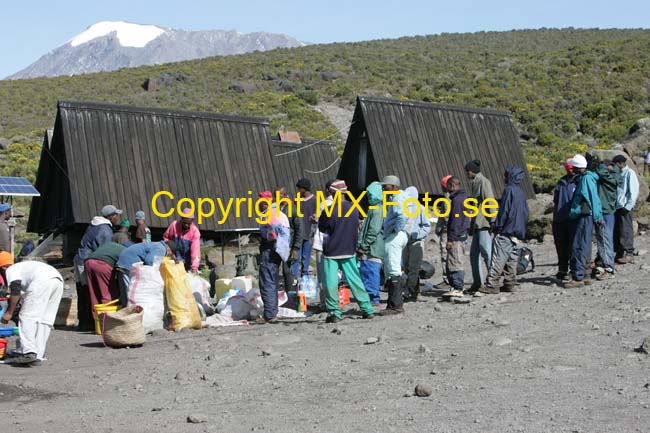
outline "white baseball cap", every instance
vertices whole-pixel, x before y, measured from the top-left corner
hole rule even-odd
[[[571,164],[572,164],[574,168],[587,168],[587,161],[586,159],[583,155],[577,154],[571,159]]]

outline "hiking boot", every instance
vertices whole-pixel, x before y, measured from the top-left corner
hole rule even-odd
[[[362,319],[369,320],[376,318],[374,313],[363,313],[362,315]]]
[[[276,317],[268,319],[267,319],[263,317],[259,317],[252,323],[259,325],[267,324],[271,324],[278,323],[278,318]]]
[[[500,289],[501,292],[509,292],[511,293],[515,291],[517,287],[517,284],[511,283],[505,283]]]
[[[462,297],[464,296],[463,291],[454,289],[442,294],[443,297],[447,298],[458,297]]]
[[[585,277],[582,281],[586,287],[592,284],[593,282],[591,278],[591,276],[585,276]]]
[[[326,323],[330,323],[330,324],[342,322],[342,318],[332,314],[333,315],[329,315],[326,319]]]
[[[378,313],[378,315],[383,316],[395,315],[404,313],[404,309],[402,308],[397,309],[391,308],[387,308]]]
[[[489,285],[483,285],[478,291],[484,294],[499,294],[500,292],[501,291],[497,288],[493,287]]]
[[[560,282],[565,282],[570,280],[570,277],[568,273],[566,272],[561,272],[561,271],[556,274],[556,279],[562,281]]]
[[[27,354],[22,354],[15,357],[11,358],[11,363],[14,364],[23,365],[30,364],[36,361],[37,361],[37,357],[36,353],[25,353]]]
[[[583,287],[585,283],[584,283],[583,279],[582,281],[575,280],[571,280],[563,284],[564,289],[565,288],[574,288]]]
[[[631,256],[627,255],[616,259],[616,263],[624,265],[625,264],[629,264],[633,263],[633,259]]]

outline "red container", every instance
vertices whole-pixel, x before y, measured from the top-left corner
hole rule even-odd
[[[344,286],[343,286],[338,289],[339,296],[339,300],[340,308],[342,308],[346,305],[350,304],[351,293],[348,287]]]
[[[3,338],[0,338],[0,360],[5,358],[4,357],[6,352],[7,343],[7,340]]]

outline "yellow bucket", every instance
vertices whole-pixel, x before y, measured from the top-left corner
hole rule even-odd
[[[117,299],[105,304],[97,304],[94,306],[95,316],[95,332],[98,336],[102,334],[101,329],[101,324],[102,314],[107,313],[111,313],[116,312],[119,308],[119,299]]]

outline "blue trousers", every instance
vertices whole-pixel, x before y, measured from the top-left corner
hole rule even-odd
[[[301,276],[309,276],[309,267],[310,263],[312,246],[309,240],[303,240],[302,245],[299,251],[299,259],[292,263],[291,269],[294,276],[299,280]]]
[[[592,216],[588,215],[579,218],[576,222],[575,229],[575,233],[572,246],[572,255],[570,261],[570,267],[572,278],[576,281],[581,281],[585,278],[586,272],[586,259],[591,256],[593,221]]]
[[[482,257],[488,271],[490,268],[492,252],[492,237],[488,229],[482,229],[480,230],[474,230],[472,237],[472,241],[470,249],[470,260],[473,280],[472,285],[473,288],[478,288],[484,284],[486,277],[481,265],[481,257]]]
[[[264,318],[268,320],[276,317],[278,313],[278,290],[280,278],[279,271],[282,259],[273,249],[267,248],[265,249],[260,249],[261,259],[259,270],[259,284],[262,300],[264,304]]]
[[[368,260],[360,260],[360,273],[363,284],[372,304],[378,304],[380,301],[380,281],[381,263]]]
[[[603,214],[603,220],[604,224],[596,226],[596,230],[598,253],[604,268],[613,271],[614,267],[615,254],[614,247],[614,230],[615,218],[614,214]]]

